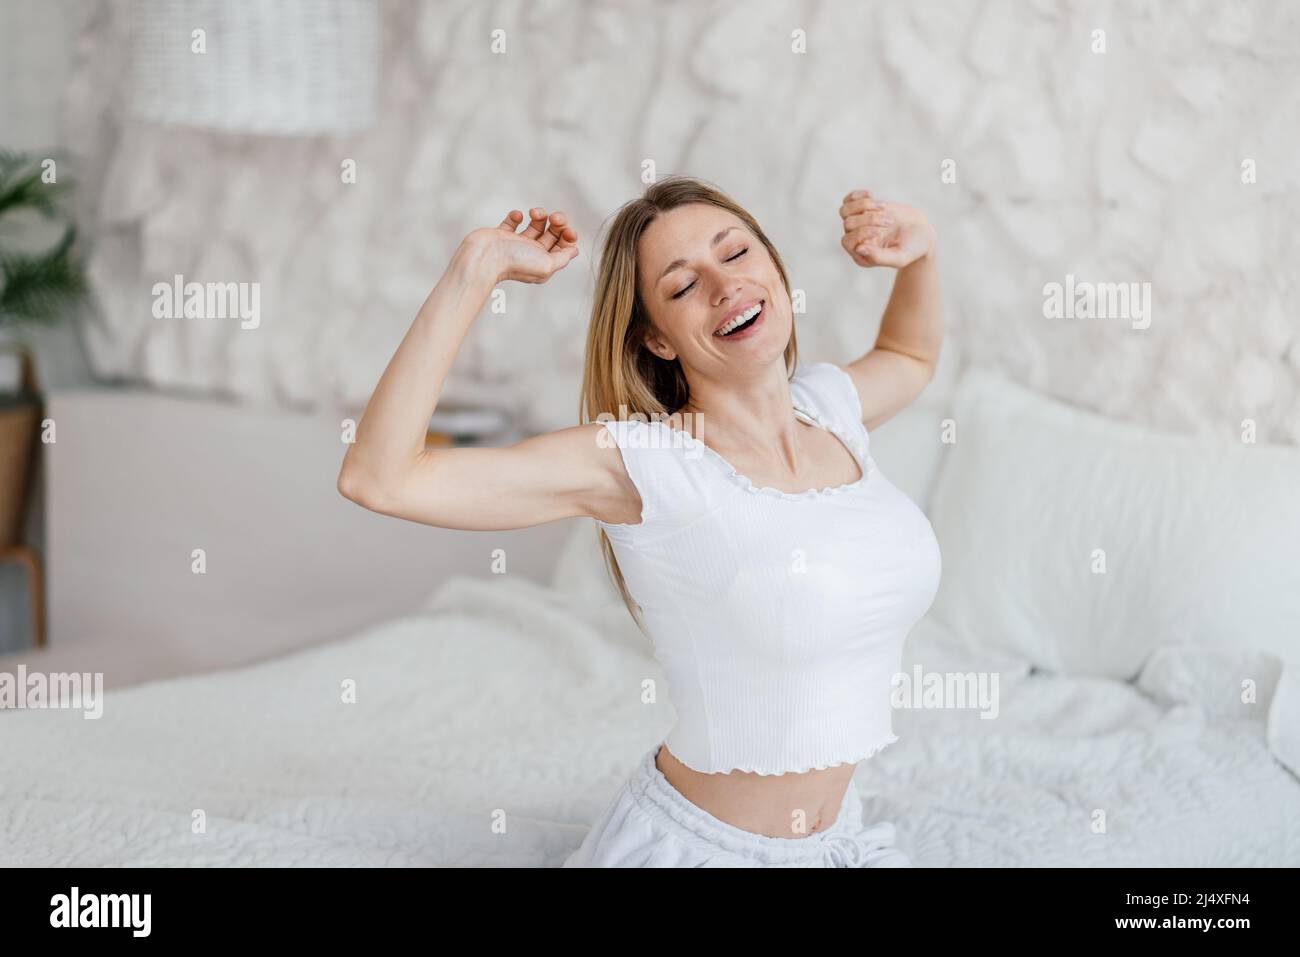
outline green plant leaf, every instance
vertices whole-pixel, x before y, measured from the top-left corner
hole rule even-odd
[[[67,191],[70,184],[65,178],[53,183],[43,183],[41,160],[32,155],[11,151],[0,151],[0,216],[17,210],[30,209],[50,218],[56,215],[62,197]]]
[[[0,327],[20,321],[51,325],[60,320],[68,310],[83,300],[86,292],[86,281],[82,265],[73,252],[76,233],[75,226],[69,225],[59,243],[47,252],[37,255],[20,254],[0,255]]]

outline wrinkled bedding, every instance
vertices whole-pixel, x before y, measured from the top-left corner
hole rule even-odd
[[[520,578],[480,579],[457,576],[443,582],[420,613],[381,624],[348,639],[250,667],[109,691],[97,721],[69,709],[0,712],[0,865],[559,866],[644,751],[673,724],[670,703],[642,704],[642,681],[663,677],[648,648],[626,633],[614,637],[579,599]],[[1300,780],[1270,750],[1270,703],[1278,677],[1263,682],[1254,708],[1234,709],[1217,697],[1213,665],[1177,648],[1152,663],[1135,683],[1043,675],[1014,660],[977,659],[947,643],[942,628],[927,617],[907,640],[905,671],[984,671],[998,676],[997,718],[981,719],[979,709],[899,708],[894,723],[901,740],[859,767],[856,778],[869,818],[894,821],[899,844],[918,866],[1300,866]]]

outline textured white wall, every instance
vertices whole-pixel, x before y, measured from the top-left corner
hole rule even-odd
[[[809,306],[798,327],[804,358],[851,360],[871,345],[891,274],[855,268],[839,247],[839,199],[858,186],[924,207],[939,227],[950,331],[945,379],[958,357],[1119,418],[1236,437],[1243,417],[1257,420],[1261,440],[1300,442],[1300,322],[1297,317],[1300,5],[1280,2],[1057,3],[991,0],[981,3],[382,3],[379,122],[362,135],[295,139],[210,134],[122,123],[129,8],[123,0],[105,0],[83,36],[69,93],[70,134],[102,199],[94,270],[104,314],[89,339],[98,372],[263,401],[346,407],[361,405],[456,243],[471,228],[497,222],[510,207],[566,209],[584,234],[582,257],[546,287],[506,284],[507,314],[482,314],[453,372],[446,398],[487,401],[517,410],[538,430],[573,424],[598,224],[641,189],[642,162],[716,181],[751,209],[774,238]],[[188,280],[261,282],[261,328],[241,331],[234,320],[157,320],[150,315],[150,286],[179,272]],[[1045,319],[1042,287],[1069,274],[1091,282],[1150,282],[1153,309],[1147,330],[1122,319]],[[355,159],[359,182],[342,184],[339,164]],[[508,53],[491,53],[491,32],[505,30]],[[806,31],[807,53],[791,52],[794,30]],[[1254,160],[1258,182],[1242,183],[1242,162]],[[956,183],[940,181],[945,159],[956,162]],[[1093,30],[1105,30],[1106,52],[1093,52]]]

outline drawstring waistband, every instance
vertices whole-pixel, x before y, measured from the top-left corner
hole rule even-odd
[[[826,834],[823,859],[829,867],[857,868],[887,866],[910,866],[910,862],[895,845],[895,826],[889,822],[882,822],[850,834]]]
[[[667,779],[655,764],[658,745],[644,755],[630,784],[633,797],[644,809],[675,830],[683,839],[709,847],[721,853],[742,856],[763,864],[783,866],[820,863],[834,867],[910,866],[907,858],[894,846],[895,828],[891,822],[881,822],[865,828],[862,822],[863,804],[851,778],[836,819],[828,829],[799,838],[775,838],[743,830],[720,820],[686,799]]]

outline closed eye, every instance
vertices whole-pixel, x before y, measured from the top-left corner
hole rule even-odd
[[[695,285],[694,281],[672,296],[673,299],[678,299],[691,289]],[[730,262],[738,259],[748,252],[748,247],[745,248],[727,259],[726,262]]]

